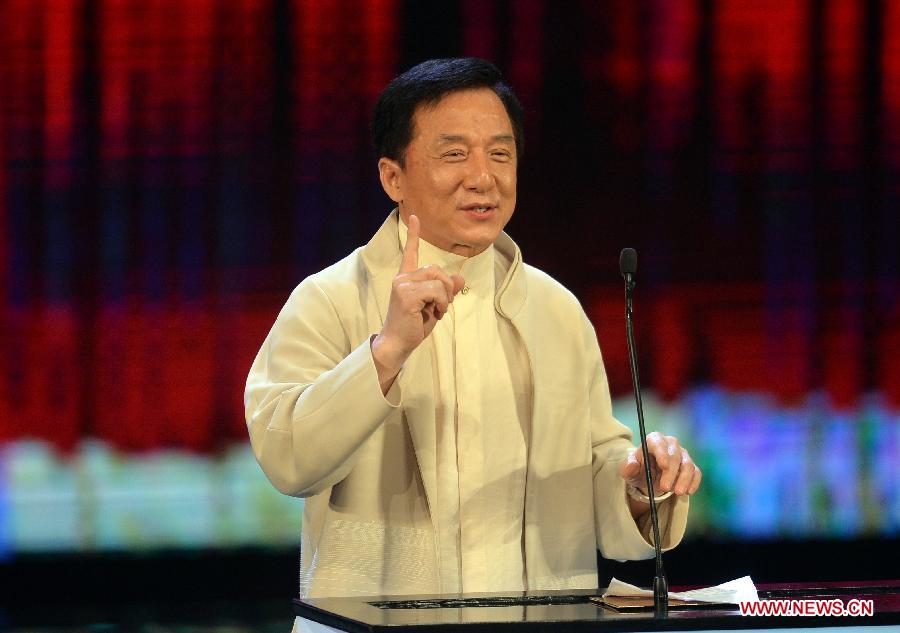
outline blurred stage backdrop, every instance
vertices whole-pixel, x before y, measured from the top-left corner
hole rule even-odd
[[[617,259],[621,247],[634,246],[640,255],[636,315],[649,427],[679,435],[705,469],[704,487],[694,503],[688,542],[874,542],[895,546],[900,521],[900,2],[768,0],[447,1],[125,0],[2,0],[0,12],[0,554],[9,561],[50,552],[75,554],[298,546],[301,501],[276,494],[260,472],[249,449],[242,407],[245,372],[293,285],[366,241],[392,207],[380,188],[366,125],[379,90],[397,73],[430,56],[474,55],[494,60],[517,90],[527,110],[526,152],[521,166],[518,209],[508,229],[530,261],[575,290],[597,327],[620,419],[634,424]]]

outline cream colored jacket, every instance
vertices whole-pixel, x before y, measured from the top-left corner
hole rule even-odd
[[[292,293],[261,348],[249,375],[244,399],[252,448],[266,475],[280,492],[306,498],[302,525],[300,591],[306,597],[440,593],[435,528],[429,508],[436,489],[436,448],[432,361],[429,346],[421,345],[409,358],[386,398],[382,395],[370,351],[370,337],[381,329],[401,255],[395,210],[369,243],[334,265],[304,280]],[[497,293],[496,306],[501,316],[511,320],[529,356],[534,388],[524,514],[524,553],[528,589],[594,588],[597,584],[596,550],[613,559],[650,559],[654,551],[629,514],[623,480],[616,471],[631,443],[629,430],[613,418],[606,376],[593,327],[574,296],[546,274],[523,263],[519,249],[504,232],[494,245],[512,264]],[[688,508],[686,496],[660,504],[664,548],[675,546],[684,533]]]

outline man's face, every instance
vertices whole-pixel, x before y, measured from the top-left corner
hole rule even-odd
[[[399,205],[401,216],[406,222],[410,214],[418,215],[421,223],[421,237],[441,249],[461,255],[472,256],[481,252],[494,242],[511,217],[515,208],[517,159],[513,130],[503,103],[491,89],[483,88],[450,93],[433,106],[418,107],[413,118],[413,138],[407,149],[404,167],[384,157],[378,162],[382,183],[389,196]]]

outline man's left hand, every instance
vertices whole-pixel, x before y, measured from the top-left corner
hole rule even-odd
[[[672,491],[677,495],[692,495],[699,487],[702,477],[701,469],[695,465],[687,450],[682,447],[676,437],[664,435],[658,432],[653,432],[647,435],[647,447],[650,458],[654,492],[656,496]],[[643,451],[639,448],[631,448],[627,457],[618,470],[621,475],[630,484],[637,488],[644,494],[648,495],[644,466]]]

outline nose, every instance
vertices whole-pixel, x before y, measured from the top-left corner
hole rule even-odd
[[[478,192],[483,192],[490,189],[493,185],[494,181],[493,176],[490,171],[489,160],[485,153],[481,151],[474,151],[470,153],[467,163],[467,170],[463,185],[466,189]]]

